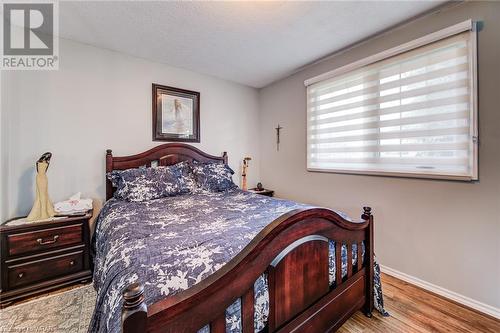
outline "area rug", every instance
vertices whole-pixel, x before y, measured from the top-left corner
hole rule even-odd
[[[62,292],[39,298],[5,308],[0,311],[0,333],[36,332],[67,333],[86,333],[95,304],[96,295],[92,285],[87,285]]]

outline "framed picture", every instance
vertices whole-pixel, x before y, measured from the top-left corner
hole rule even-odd
[[[152,93],[153,141],[170,141],[193,142],[200,142],[200,93],[192,91],[171,87],[154,84],[152,86]]]

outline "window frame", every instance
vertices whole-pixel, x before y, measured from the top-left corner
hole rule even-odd
[[[465,21],[427,35],[362,59],[333,70],[311,78],[304,81],[305,88],[313,84],[346,74],[360,68],[398,55],[455,35],[468,31],[471,35],[471,42],[469,52],[470,61],[469,66],[470,73],[472,74],[469,84],[470,98],[470,126],[472,135],[471,142],[472,162],[470,175],[460,176],[443,173],[437,173],[433,174],[425,173],[370,170],[333,169],[325,168],[309,167],[308,163],[309,155],[309,138],[308,111],[306,105],[306,170],[310,172],[336,173],[343,174],[368,175],[410,178],[439,179],[467,181],[475,181],[479,179],[479,159],[478,98],[477,33],[477,23],[470,19]]]

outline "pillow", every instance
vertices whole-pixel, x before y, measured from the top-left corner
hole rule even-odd
[[[188,192],[194,192],[197,187],[196,181],[195,181],[191,163],[187,161],[183,161],[171,166],[172,168],[176,168],[180,173],[180,177],[179,181],[182,187]]]
[[[137,202],[145,201],[165,197],[188,193],[190,190],[185,180],[182,175],[182,167],[177,165],[163,167],[162,166],[154,168],[137,168],[122,170],[115,170],[108,174],[108,178],[112,181],[113,186],[117,188],[114,194],[115,198],[128,201]]]
[[[214,192],[220,192],[236,188],[237,186],[233,183],[232,178],[234,172],[230,167],[225,164],[216,162],[202,163],[194,161],[192,166],[195,181],[199,188],[203,190]]]

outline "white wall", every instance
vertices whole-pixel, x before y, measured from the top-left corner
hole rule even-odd
[[[373,206],[375,218],[375,251],[381,263],[397,270],[495,307],[500,308],[500,112],[500,3],[476,3],[463,4],[417,21],[304,69],[293,75],[261,90],[261,176],[264,185],[275,190],[278,196],[346,211],[352,216],[359,217],[363,205]],[[333,174],[306,172],[306,90],[303,84],[304,80],[470,18],[484,22],[484,29],[479,34],[479,71],[480,181],[476,183]],[[280,151],[276,152],[274,128],[278,122],[283,126]]]
[[[7,145],[8,139],[6,130],[4,130],[4,123],[6,123],[6,112],[1,111],[0,114],[0,219],[3,219],[5,217],[5,213],[7,209],[8,200],[7,189],[5,185],[8,177],[8,173],[7,164],[8,158],[7,151],[8,153]],[[3,75],[1,70],[0,73],[0,106],[2,103],[2,82],[1,78]]]
[[[31,207],[34,195],[34,163],[44,151],[51,151],[53,156],[48,174],[50,195],[53,201],[61,200],[80,190],[85,196],[105,198],[105,149],[110,148],[116,156],[138,153],[162,143],[151,141],[151,83],[157,83],[201,92],[201,143],[194,145],[211,154],[218,155],[224,151],[228,152],[230,166],[238,173],[233,178],[238,185],[240,162],[246,155],[252,157],[249,173],[249,184],[254,186],[259,176],[258,91],[249,87],[175,68],[66,40],[60,40],[60,70],[54,71],[2,72],[2,193],[3,219],[27,213]]]

